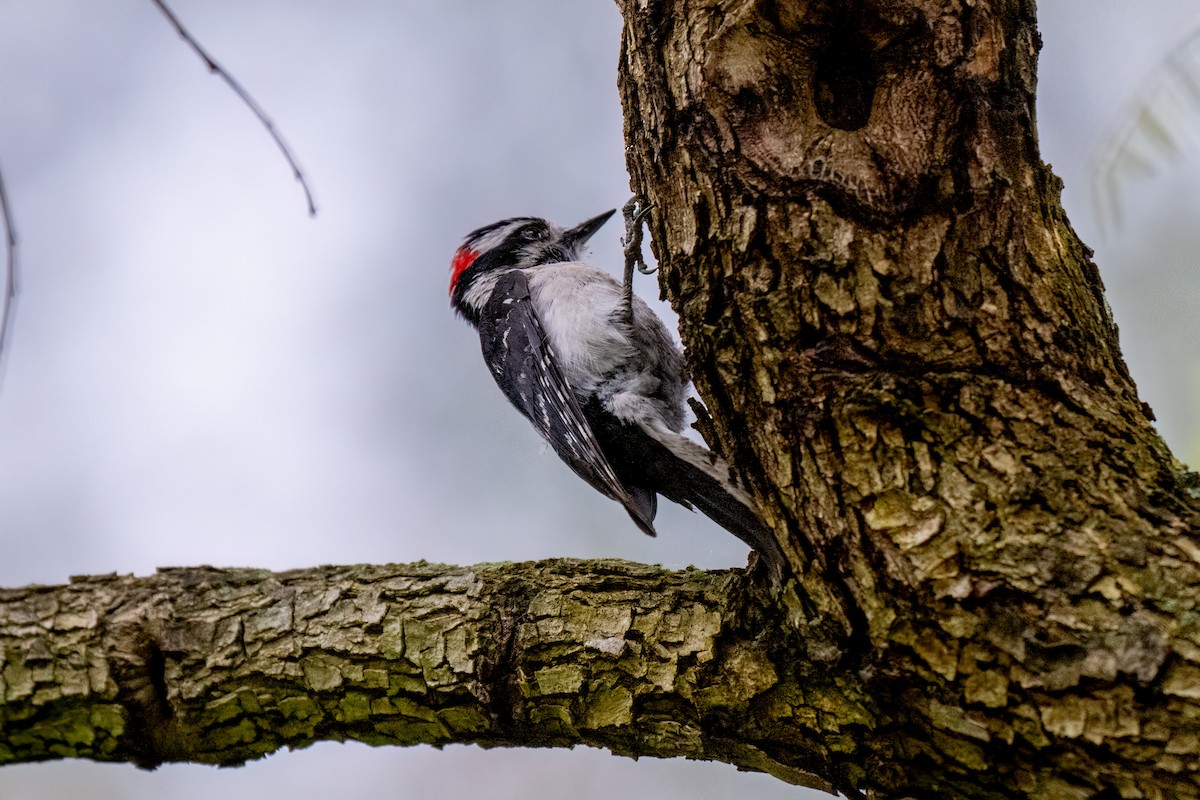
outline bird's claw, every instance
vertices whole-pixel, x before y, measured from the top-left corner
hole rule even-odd
[[[641,250],[643,231],[643,221],[654,206],[635,195],[621,208],[625,224],[626,234],[621,240],[624,251],[627,275],[632,276],[632,269],[635,265],[640,273],[647,275],[657,272],[657,267],[651,267],[644,262]]]

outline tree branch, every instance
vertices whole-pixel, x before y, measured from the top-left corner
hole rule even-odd
[[[300,184],[304,193],[309,215],[316,216],[316,207],[312,192],[296,158],[264,110],[253,98],[243,86],[208,53],[202,47],[167,6],[164,0],[151,0],[175,29],[178,34],[202,60],[210,71],[218,75],[232,90],[252,112],[267,131],[286,160],[295,178]]]
[[[16,235],[3,178],[0,174],[0,222],[3,226],[5,259],[5,281],[3,293],[0,297],[0,384],[2,384],[7,351],[7,345],[14,322],[15,303],[17,288]]]
[[[108,576],[74,579],[71,585],[0,591],[0,764],[71,756],[152,766],[181,760],[232,766],[284,747],[299,748],[320,740],[353,739],[376,745],[475,743],[487,746],[596,746],[624,755],[718,760],[773,774],[790,782],[832,789],[812,771],[827,773],[828,754],[856,739],[853,731],[871,726],[854,676],[833,668],[840,651],[810,641],[805,655],[786,645],[762,598],[739,572],[675,572],[619,561],[550,561],[465,568],[425,564],[335,567],[280,573],[243,569],[169,569],[148,577]]]

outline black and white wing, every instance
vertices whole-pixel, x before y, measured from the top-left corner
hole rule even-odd
[[[564,462],[598,491],[622,504],[641,530],[653,537],[656,499],[653,492],[631,491],[620,481],[602,450],[563,373],[533,304],[525,274],[519,270],[511,270],[500,277],[481,315],[479,329],[484,359],[494,379],[513,405],[528,418]]]

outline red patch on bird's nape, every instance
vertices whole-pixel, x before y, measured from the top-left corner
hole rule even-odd
[[[451,263],[450,295],[453,296],[458,281],[462,273],[471,266],[478,256],[478,252],[464,245],[456,251]]]

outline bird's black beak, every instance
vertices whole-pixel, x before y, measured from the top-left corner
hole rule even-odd
[[[612,209],[586,221],[564,232],[562,239],[563,244],[572,249],[580,247],[590,239],[617,210]]]

